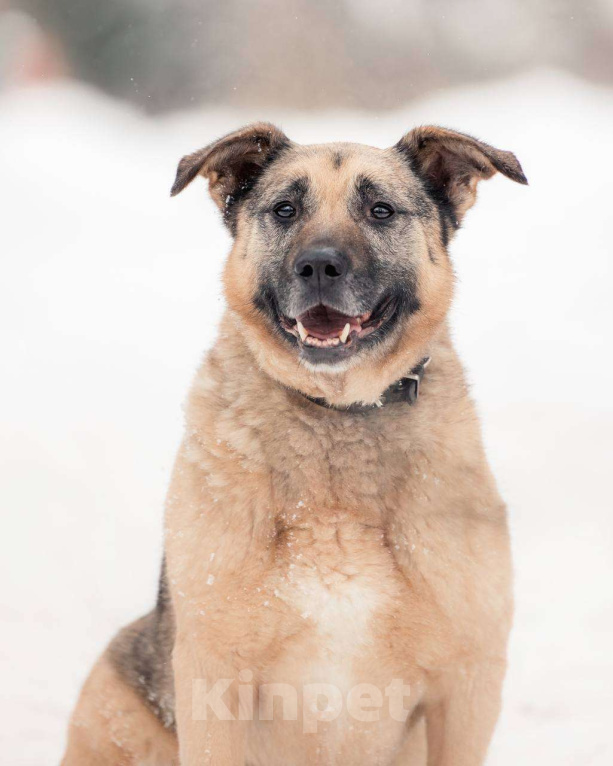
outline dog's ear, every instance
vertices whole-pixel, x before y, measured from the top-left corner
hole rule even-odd
[[[519,162],[513,153],[496,149],[465,134],[434,126],[423,126],[410,131],[396,144],[396,148],[410,161],[412,168],[425,183],[428,190],[436,200],[447,208],[455,226],[459,225],[465,213],[475,202],[478,181],[491,178],[498,171],[512,180],[522,184],[528,183]]]
[[[210,195],[224,214],[243,195],[251,188],[264,168],[280,150],[290,145],[290,141],[281,130],[269,123],[255,123],[227,135],[198,151],[183,157],[179,163],[175,180],[171,190],[171,196],[178,194],[199,174],[208,178]]]

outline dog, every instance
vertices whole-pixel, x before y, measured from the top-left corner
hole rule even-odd
[[[63,766],[160,764],[244,766],[420,764],[431,766],[482,765],[499,712],[512,610],[512,572],[506,512],[485,456],[478,421],[449,332],[447,317],[455,282],[447,247],[476,196],[478,182],[499,173],[521,184],[528,183],[516,157],[461,133],[433,126],[415,128],[386,150],[348,143],[297,145],[274,125],[259,123],[238,130],[181,160],[171,194],[176,195],[199,175],[208,179],[210,193],[234,239],[223,277],[227,304],[217,340],[196,376],[187,403],[185,436],[176,460],[166,503],[164,560],[155,610],[118,633],[87,679],[71,721]]]

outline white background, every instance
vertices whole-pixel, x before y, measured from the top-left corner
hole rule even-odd
[[[0,439],[2,529],[0,533],[1,597],[0,601],[2,761],[13,766],[58,763],[68,716],[85,675],[115,630],[152,607],[161,552],[162,504],[182,421],[181,404],[201,354],[213,341],[223,305],[218,275],[230,242],[200,180],[177,199],[167,197],[178,158],[217,136],[253,119],[275,120],[297,141],[349,140],[386,146],[417,123],[437,123],[460,129],[517,154],[531,183],[526,189],[499,177],[481,185],[480,199],[451,248],[459,279],[452,326],[479,403],[489,454],[510,509],[516,572],[517,608],[504,710],[491,751],[489,766],[606,766],[613,762],[613,598],[613,416],[611,198],[613,167],[613,94],[553,72],[538,72],[512,80],[447,92],[389,115],[204,112],[148,119],[93,92],[68,83],[4,94],[0,100],[0,185],[2,198],[0,313],[2,340]]]

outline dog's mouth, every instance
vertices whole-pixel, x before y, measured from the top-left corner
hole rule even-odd
[[[331,307],[321,304],[311,308],[294,319],[283,316],[279,317],[281,327],[288,333],[294,336],[302,347],[321,349],[348,349],[354,347],[362,340],[373,334],[393,317],[397,304],[397,299],[387,296],[373,310],[357,315],[349,315],[342,313]]]

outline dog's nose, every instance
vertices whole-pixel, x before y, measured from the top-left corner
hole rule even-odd
[[[332,247],[316,247],[305,250],[295,261],[294,270],[299,277],[307,283],[323,285],[332,283],[341,279],[349,271],[349,260],[342,252]]]

